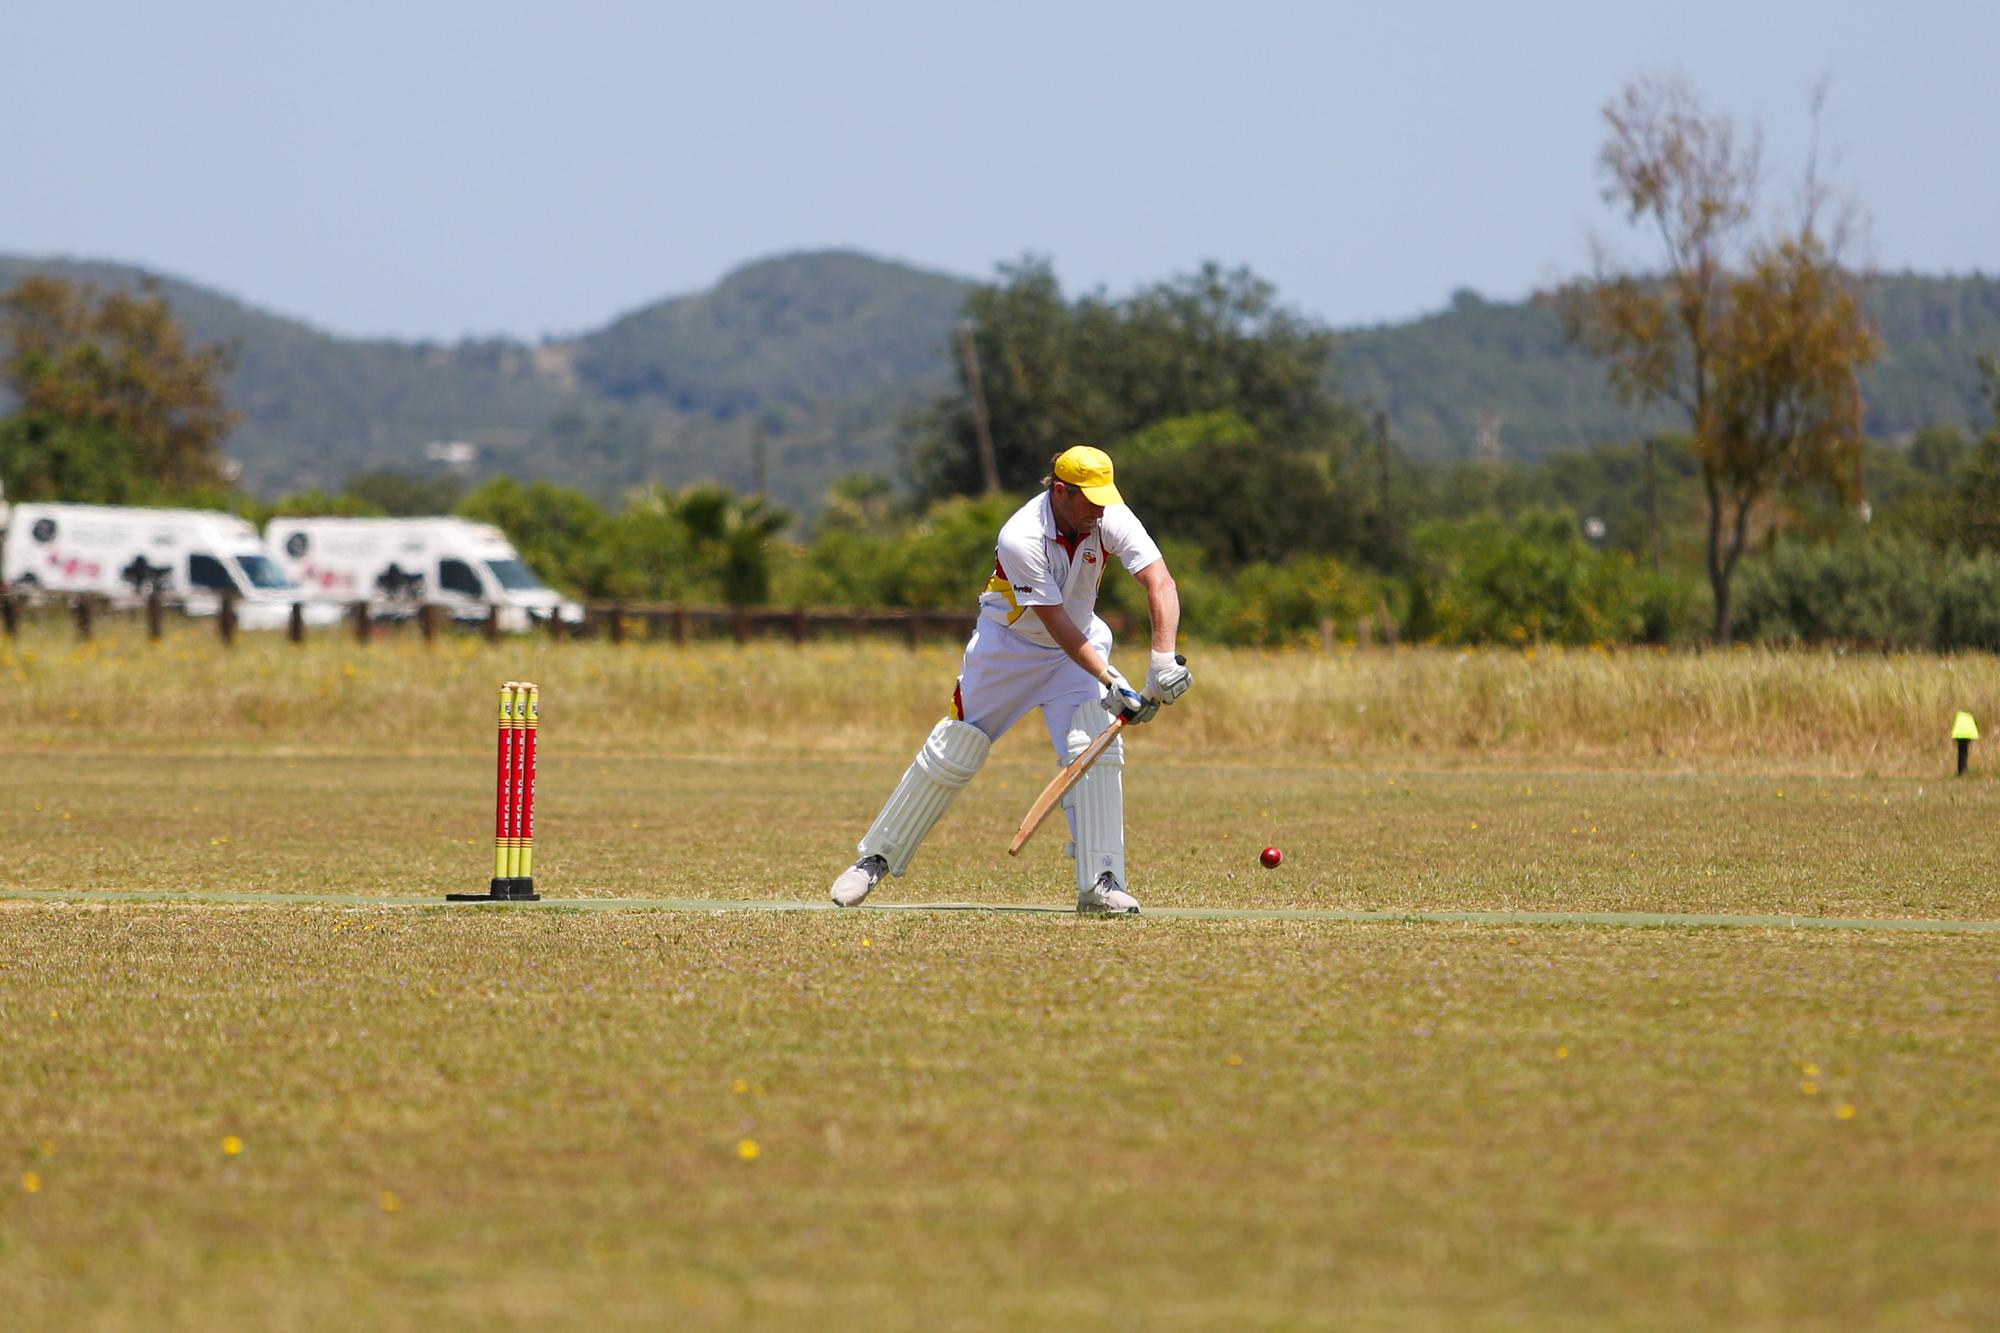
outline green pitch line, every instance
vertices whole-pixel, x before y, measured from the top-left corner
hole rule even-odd
[[[1715,915],[1668,913],[1501,911],[1431,911],[1222,908],[1146,908],[1141,920],[1281,921],[1351,923],[1412,923],[1513,926],[1572,926],[1673,928],[1711,927],[1960,933],[2000,932],[2000,921],[1890,918],[1837,918],[1779,915]],[[841,912],[829,902],[684,899],[550,898],[534,902],[448,903],[437,897],[219,892],[0,890],[0,899],[69,903],[196,904],[273,906],[302,905],[360,908],[381,907],[530,911],[815,912]],[[981,912],[1069,917],[1075,914],[1069,907],[970,903],[881,903],[845,910],[855,915],[903,912]]]

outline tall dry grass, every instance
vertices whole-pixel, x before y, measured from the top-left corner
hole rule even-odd
[[[243,635],[228,653],[204,630],[190,625],[153,644],[129,624],[103,625],[92,643],[76,645],[62,625],[40,622],[0,645],[0,751],[7,769],[46,747],[411,753],[483,750],[490,740],[495,687],[505,678],[535,679],[544,689],[544,722],[573,753],[866,753],[909,749],[949,704],[959,649],[866,643],[658,645],[447,639],[428,649],[413,635],[362,646],[332,634],[297,648],[275,635]],[[1950,765],[1949,725],[1960,708],[2000,728],[2000,662],[1989,656],[1888,655],[1742,649],[1709,653],[1413,650],[1253,651],[1190,647],[1197,688],[1136,741],[1164,758],[1476,766],[1488,763],[1746,771],[1927,773]]]

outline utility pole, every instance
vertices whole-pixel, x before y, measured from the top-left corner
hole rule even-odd
[[[958,345],[966,377],[967,388],[974,419],[975,433],[984,492],[989,495],[997,493],[1001,489],[974,340],[973,321],[965,320],[958,326]]]
[[[1476,435],[1476,452],[1480,462],[1490,468],[1497,467],[1501,457],[1502,449],[1500,435],[1502,419],[1498,412],[1483,409],[1477,414]]]
[[[1387,412],[1378,410],[1372,419],[1377,468],[1376,520],[1378,533],[1376,559],[1386,561],[1391,559],[1401,544],[1397,536],[1392,495],[1392,449]]]
[[[1656,439],[1649,435],[1644,439],[1644,450],[1646,477],[1646,500],[1650,537],[1652,570],[1656,575],[1659,571],[1661,562],[1661,539],[1657,498],[1656,454]]]
[[[1496,411],[1482,410],[1476,416],[1476,451],[1479,462],[1479,480],[1484,489],[1487,503],[1496,503],[1498,498],[1501,451],[1500,431],[1502,419]]]

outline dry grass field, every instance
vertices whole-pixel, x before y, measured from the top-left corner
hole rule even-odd
[[[0,658],[0,1294],[10,1327],[926,1327],[1373,1328],[1990,1327],[2000,1319],[2000,1071],[2000,933],[1187,920],[1008,913],[563,911],[559,899],[816,900],[949,692],[950,648],[375,643],[243,641],[227,656],[197,629],[152,646],[114,626],[85,648],[38,624]],[[1951,712],[2000,717],[1993,660],[1764,655],[1195,652],[1196,691],[1127,745],[1135,887],[1148,907],[1695,913],[2000,920],[1991,866],[2000,785],[1950,777]],[[906,877],[877,891],[897,901],[1061,907],[1073,892],[1054,829],[1011,861],[1003,845],[1050,762],[1030,730],[1006,740]],[[556,908],[404,908],[368,902],[481,887],[490,869],[492,687],[512,676],[544,686],[540,885]],[[109,902],[114,891],[263,894],[256,905]],[[285,894],[349,894],[345,907],[285,903]]]

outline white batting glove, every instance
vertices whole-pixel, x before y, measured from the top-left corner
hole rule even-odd
[[[1132,722],[1148,721],[1158,706],[1140,695],[1115,667],[1107,667],[1106,688],[1102,706],[1115,717],[1122,715]]]
[[[1192,685],[1192,676],[1183,657],[1171,652],[1153,651],[1144,692],[1147,697],[1161,704],[1171,704]]]

